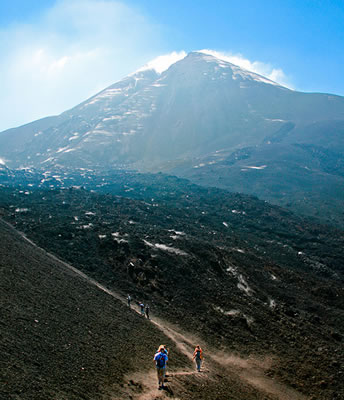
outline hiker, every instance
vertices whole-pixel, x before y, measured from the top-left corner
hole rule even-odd
[[[139,305],[140,307],[141,316],[143,316],[144,318],[145,314],[145,307],[143,303],[141,301]]]
[[[164,383],[165,376],[166,366],[168,360],[168,356],[167,356],[163,345],[160,345],[158,351],[155,355],[153,360],[155,361],[157,370],[158,384],[158,389],[161,390],[165,388]]]
[[[128,293],[127,299],[127,303],[129,308],[131,307],[131,297]]]
[[[165,345],[160,345],[157,351],[155,352],[158,353],[160,351],[164,352],[168,357],[169,355],[169,350],[167,346]]]
[[[158,353],[160,351],[164,352],[168,357],[169,353],[169,350],[166,345],[160,345],[158,349],[157,348],[156,353]]]
[[[149,312],[150,308],[148,304],[147,303],[145,310],[146,315],[147,319],[150,319],[149,314]]]
[[[197,361],[196,362],[196,367],[198,372],[200,372],[202,362],[203,358],[203,352],[200,346],[201,345],[197,345],[194,351],[193,356],[193,360]]]

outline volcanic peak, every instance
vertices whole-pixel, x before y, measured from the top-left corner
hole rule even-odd
[[[214,52],[210,50],[191,51],[187,54],[183,52],[178,53],[174,52],[168,55],[158,57],[147,64],[129,76],[130,77],[134,77],[146,71],[153,71],[159,75],[162,75],[171,68],[175,68],[177,66],[183,67],[188,64],[192,63],[193,67],[200,69],[201,63],[210,63],[213,65],[215,72],[219,67],[225,70],[232,69],[232,76],[233,80],[252,80],[283,87],[278,83],[269,79],[262,75],[258,74],[240,66],[236,65],[224,58],[221,58],[220,54],[213,54]]]

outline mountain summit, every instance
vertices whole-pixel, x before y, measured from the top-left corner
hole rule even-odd
[[[144,169],[160,166],[167,162],[177,163],[197,157],[201,157],[224,150],[230,151],[267,142],[286,140],[297,135],[309,125],[325,121],[344,120],[344,99],[336,95],[302,93],[290,90],[268,79],[210,55],[199,52],[191,52],[184,58],[176,62],[160,74],[152,69],[140,70],[109,87],[77,106],[57,116],[39,120],[23,126],[5,131],[0,134],[0,158],[4,159],[9,167],[29,166],[46,168],[55,166],[94,167],[112,167],[125,166]]]

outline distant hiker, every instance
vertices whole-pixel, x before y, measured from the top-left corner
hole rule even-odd
[[[147,304],[145,308],[145,311],[147,319],[150,319],[149,314],[150,308],[148,304]]]
[[[145,315],[145,307],[143,303],[142,302],[138,305],[140,306],[140,311],[142,316],[144,317]]]
[[[166,365],[168,360],[168,356],[167,356],[163,345],[160,345],[158,351],[155,355],[153,360],[155,361],[157,370],[158,384],[159,385],[158,389],[160,390],[164,389],[164,381],[165,377]]]
[[[193,360],[197,361],[196,362],[196,367],[198,372],[200,372],[202,362],[203,358],[203,352],[200,346],[198,345],[197,345],[194,351],[193,356]]]
[[[127,303],[129,308],[131,307],[131,297],[128,293],[127,299]]]

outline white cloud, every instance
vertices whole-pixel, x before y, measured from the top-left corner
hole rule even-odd
[[[49,115],[57,114],[75,105],[120,79],[138,68],[159,52],[159,29],[136,10],[122,3],[111,0],[58,0],[53,7],[40,16],[36,16],[34,21],[10,26],[0,31],[0,51],[1,55],[0,72],[0,105],[2,117],[0,121],[0,131],[18,125]]]
[[[140,68],[139,71],[147,70],[148,69],[153,69],[157,71],[155,72],[161,73],[168,69],[171,65],[177,62],[186,57],[187,53],[185,51],[181,51],[179,52],[174,52],[164,55],[157,57],[151,61],[147,63],[144,67]]]
[[[293,88],[289,78],[286,75],[282,69],[278,68],[274,68],[271,64],[258,61],[251,61],[244,57],[240,54],[233,54],[226,52],[222,52],[206,49],[204,49],[199,52],[211,55],[218,58],[236,65],[249,71],[254,72],[265,77],[286,87]]]
[[[134,8],[127,6],[124,1],[106,0],[56,0],[55,5],[43,13],[35,16],[34,20],[0,29],[0,106],[1,112],[0,131],[50,115],[58,114],[74,106],[130,73],[136,70],[160,53],[162,48],[160,27],[154,24]],[[258,61],[252,62],[241,56],[207,50],[208,53],[265,76],[279,83],[290,87],[287,77],[282,70]],[[161,72],[187,55],[183,50],[158,57],[146,64],[144,68],[153,68]]]

